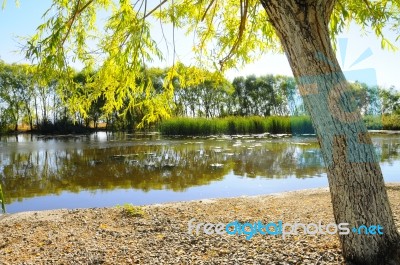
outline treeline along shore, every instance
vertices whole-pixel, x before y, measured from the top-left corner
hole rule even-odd
[[[90,80],[95,72],[73,71],[73,88],[70,96],[60,92],[62,81],[56,79],[44,82],[33,66],[20,64],[8,64],[0,60],[0,134],[27,131],[41,133],[85,133],[99,130],[116,131],[157,130],[166,135],[176,134],[181,135],[228,134],[245,133],[314,133],[293,77],[277,75],[237,77],[230,81],[220,75],[180,64],[180,71],[194,73],[201,76],[201,81],[192,82],[176,78],[172,81],[173,95],[160,101],[160,108],[168,109],[168,113],[162,117],[152,116],[152,109],[143,104],[130,107],[128,98],[122,102],[120,110],[107,108],[107,98],[105,94],[100,94],[94,99],[84,98],[91,91]],[[356,106],[360,109],[368,128],[376,130],[400,130],[400,92],[394,87],[387,88],[372,86],[359,82],[352,82],[350,86]],[[149,68],[145,72],[148,79],[137,82],[146,82],[146,86],[151,86],[152,97],[156,99],[163,93],[168,72],[167,69]]]

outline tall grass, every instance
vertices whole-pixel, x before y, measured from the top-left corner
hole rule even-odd
[[[280,116],[260,117],[254,116],[252,117],[237,117],[215,118],[211,119],[203,118],[175,118],[165,121],[160,124],[160,132],[164,135],[181,135],[185,136],[194,135],[212,135],[227,134],[231,135],[238,134],[247,134],[272,133],[276,134],[281,133],[290,133],[297,134],[314,133],[310,118],[301,116],[297,117],[284,117]]]
[[[164,135],[176,135],[187,136],[202,135],[200,136],[227,134],[227,135],[242,134],[249,134],[270,133],[277,134],[281,133],[302,134],[313,134],[314,130],[309,116],[295,116],[291,117],[277,116],[262,117],[254,116],[251,117],[231,117],[207,119],[208,118],[193,118],[181,117],[163,121],[160,125],[159,130]],[[365,116],[364,120],[369,130],[400,130],[400,115],[386,115],[382,116]]]
[[[1,184],[0,185],[0,198],[2,213],[5,213],[5,206],[4,197]]]

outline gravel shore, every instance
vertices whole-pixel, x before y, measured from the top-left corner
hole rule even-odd
[[[228,223],[236,220],[241,223],[262,221],[264,223],[281,221],[292,223],[316,223],[320,220],[325,224],[334,222],[328,189],[309,190],[270,195],[161,204],[139,207],[121,207],[68,210],[64,209],[38,212],[26,212],[0,216],[0,264],[184,264],[343,264],[337,235],[291,235],[284,239],[280,236],[264,235],[259,234],[247,241],[245,235],[212,234],[208,235],[202,232],[197,235],[188,233],[188,222],[195,217],[194,224],[205,223]],[[388,186],[388,193],[397,224],[400,229],[400,186],[392,184]]]

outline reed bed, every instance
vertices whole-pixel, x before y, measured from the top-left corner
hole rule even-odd
[[[277,116],[263,117],[253,116],[251,117],[231,117],[207,119],[208,118],[175,118],[165,121],[160,124],[160,132],[164,135],[174,135],[191,136],[198,135],[202,136],[209,135],[219,135],[224,134],[228,135],[243,134],[258,134],[262,133],[285,134],[310,134],[314,133],[310,118],[306,116],[286,117],[288,116]]]
[[[215,135],[256,134],[264,133],[279,134],[292,134],[296,135],[303,134],[313,134],[315,133],[309,116],[276,116],[262,117],[256,116],[246,117],[232,116],[221,118],[197,118],[179,117],[170,119],[162,122],[159,126],[159,131],[164,135],[199,136]],[[400,130],[400,115],[385,115],[381,116],[364,116],[364,120],[369,130]]]

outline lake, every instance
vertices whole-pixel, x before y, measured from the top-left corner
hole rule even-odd
[[[0,137],[0,179],[6,199],[6,208],[9,213],[24,211],[63,208],[78,208],[114,206],[129,203],[138,205],[199,199],[267,194],[308,188],[327,187],[328,184],[321,154],[315,136],[292,137],[285,135],[264,135],[243,136],[168,138],[155,134],[146,135],[98,132],[90,135],[40,136],[23,135]],[[377,134],[372,136],[386,182],[400,182],[400,135],[387,135]]]

